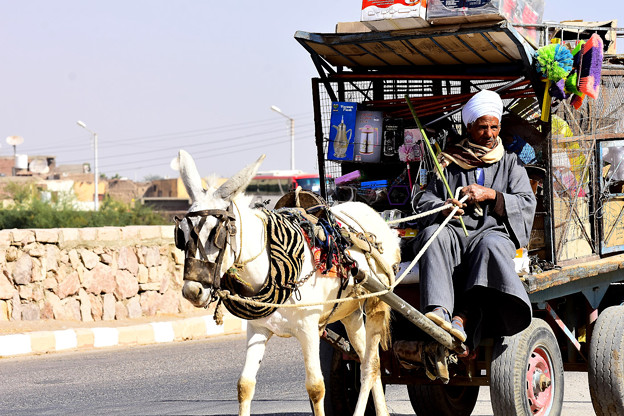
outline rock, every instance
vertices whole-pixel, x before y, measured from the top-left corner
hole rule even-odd
[[[139,296],[135,296],[128,300],[126,305],[128,312],[128,317],[132,319],[141,317],[142,315],[142,311]]]
[[[85,271],[85,274],[83,286],[89,292],[94,294],[107,293],[113,293],[115,289],[116,285],[114,274],[111,268],[99,262],[98,265],[92,270]]]
[[[12,298],[17,292],[17,290],[10,280],[7,272],[3,270],[3,273],[0,273],[0,299],[8,300]]]
[[[20,298],[18,293],[17,292],[13,295],[12,302],[12,311],[11,316],[12,320],[16,320],[17,321],[21,320],[21,303]]]
[[[59,243],[62,243],[63,246],[74,246],[74,244],[80,240],[79,229],[73,228],[63,228],[58,230],[59,232]]]
[[[168,291],[161,297],[158,312],[160,314],[174,314],[178,313],[179,309],[179,298],[177,293],[172,290]]]
[[[170,281],[169,277],[167,274],[163,274],[161,278],[160,289],[160,293],[164,293],[169,289],[169,285]]]
[[[60,249],[54,245],[45,245],[46,252],[45,257],[45,271],[54,270],[58,268],[61,255]]]
[[[29,255],[24,253],[19,257],[15,263],[15,268],[13,272],[13,281],[17,284],[29,284],[32,280],[32,273],[33,263],[32,259]]]
[[[161,263],[160,258],[160,254],[159,247],[155,246],[155,247],[142,247],[143,258],[144,256],[143,262],[147,268],[157,266]]]
[[[99,263],[99,256],[91,251],[85,249],[81,249],[79,253],[82,259],[82,261],[85,267],[89,270],[91,270],[95,268]]]
[[[44,289],[42,283],[37,283],[33,285],[32,290],[32,299],[33,301],[38,303],[43,301],[44,299]]]
[[[177,265],[183,265],[185,260],[185,253],[181,250],[176,249],[178,248],[174,248],[171,253],[174,260]]]
[[[5,321],[9,321],[9,319],[10,315],[8,302],[0,300],[0,322]]]
[[[139,285],[139,289],[141,292],[150,291],[160,291],[161,289],[161,283],[157,283],[154,282],[150,283],[140,283]]]
[[[143,312],[143,315],[150,316],[154,316],[158,310],[161,296],[158,292],[152,291],[147,291],[149,292],[144,292],[140,294],[140,300],[141,308]]]
[[[116,303],[114,295],[110,293],[108,293],[103,296],[103,311],[102,320],[106,321],[115,319],[115,305]]]
[[[55,273],[53,271],[49,271],[47,275],[42,284],[44,289],[50,289],[56,292],[58,283]]]
[[[32,285],[20,285],[19,288],[19,292],[20,298],[25,300],[28,301],[32,300],[33,290],[33,289]]]
[[[90,322],[94,321],[92,314],[92,309],[91,300],[89,294],[85,290],[81,288],[78,293],[78,297],[80,304],[80,310],[81,320],[84,322]]]
[[[29,254],[32,257],[43,257],[45,254],[45,249],[43,245],[39,243],[34,242],[28,244],[24,247],[22,251]]]
[[[77,294],[80,289],[80,281],[77,272],[72,272],[59,282],[56,293],[61,300],[67,297],[72,295]]]
[[[160,282],[160,273],[159,267],[155,266],[148,269],[148,282]]]
[[[43,243],[57,243],[59,240],[59,233],[58,229],[34,229],[36,241]]]
[[[120,301],[117,301],[115,305],[115,319],[118,320],[123,320],[128,318],[128,311],[125,305]]]
[[[21,246],[25,246],[27,244],[35,242],[35,236],[33,230],[19,229],[12,229],[12,239],[13,243]]]
[[[146,283],[148,282],[149,274],[147,267],[145,265],[139,264],[138,268],[137,279],[140,284],[142,283]]]
[[[59,297],[50,291],[46,291],[45,294],[44,306],[41,310],[41,319],[55,319],[57,315],[61,315],[61,311],[62,307],[61,302]]]
[[[129,271],[125,270],[118,270],[115,277],[116,285],[114,293],[117,299],[121,300],[129,298],[136,295],[138,293],[139,287],[137,280]]]
[[[82,266],[78,252],[74,249],[71,249],[68,254],[71,265],[74,269],[79,268],[77,267]]]
[[[92,315],[95,321],[99,321],[102,320],[103,314],[103,302],[100,296],[89,294]]]
[[[127,270],[134,275],[137,275],[139,262],[136,255],[133,249],[129,247],[123,247],[119,250],[118,263],[118,268],[122,270]]]
[[[113,259],[113,257],[108,253],[104,253],[100,255],[100,261],[105,264],[110,265],[112,265]]]
[[[84,242],[96,242],[97,240],[97,228],[93,227],[85,228],[87,227],[83,228],[79,228],[78,231],[79,235],[79,239],[83,241]]]
[[[80,313],[80,302],[75,298],[67,298],[61,301],[61,308],[55,311],[55,319],[59,320],[63,320],[80,321],[81,318]]]
[[[19,253],[18,249],[14,246],[11,246],[7,248],[6,255],[6,261],[11,262],[13,262],[17,260]]]
[[[44,280],[46,276],[46,274],[45,265],[42,265],[42,259],[40,258],[33,258],[32,261],[32,276],[31,280],[35,282],[39,282]]]
[[[22,305],[21,310],[21,319],[24,321],[35,321],[40,319],[40,310],[37,304],[30,303]]]

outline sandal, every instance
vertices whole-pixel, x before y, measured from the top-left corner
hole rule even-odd
[[[446,309],[442,307],[437,307],[432,311],[426,313],[425,316],[434,322],[434,323],[448,332],[452,329],[450,315]]]

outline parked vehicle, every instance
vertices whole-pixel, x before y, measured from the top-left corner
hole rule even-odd
[[[474,93],[482,89],[498,90],[511,117],[502,122],[502,132],[522,137],[534,150],[536,158],[527,168],[538,202],[532,235],[527,251],[531,268],[520,276],[532,303],[534,315],[532,325],[517,335],[496,339],[484,338],[470,359],[460,359],[453,365],[450,383],[431,382],[420,369],[409,370],[400,365],[392,350],[382,353],[382,379],[385,384],[405,384],[417,415],[470,415],[475,405],[480,386],[490,386],[494,415],[559,415],[563,401],[564,371],[586,371],[596,415],[624,414],[624,316],[624,221],[624,182],[616,176],[621,158],[608,158],[612,150],[624,149],[624,68],[619,57],[605,55],[600,96],[595,100],[587,99],[577,111],[566,101],[555,101],[546,122],[540,121],[545,86],[534,65],[535,49],[507,22],[474,25],[414,29],[406,31],[330,34],[297,32],[294,37],[310,53],[320,76],[312,80],[321,195],[332,201],[356,199],[367,202],[380,212],[391,210],[406,216],[412,212],[408,197],[415,184],[423,183],[433,171],[425,156],[414,162],[401,161],[396,153],[397,144],[373,163],[346,156],[358,133],[331,121],[332,103],[356,103],[358,110],[380,111],[385,119],[401,120],[404,128],[410,128],[411,116],[404,97],[410,96],[433,141],[441,148],[461,126],[457,112]],[[327,389],[326,410],[329,415],[350,414],[357,398],[359,369],[342,328],[329,326],[320,352]],[[393,339],[432,338],[456,352],[461,346],[425,325],[418,311],[418,283],[398,286],[394,292],[381,297],[392,306],[395,319],[392,327]],[[560,35],[577,31],[577,38],[588,36],[587,27],[559,26]],[[359,179],[334,185],[325,178],[340,178],[350,174]],[[330,150],[332,132],[340,136],[340,153]],[[418,232],[404,222],[397,229],[402,236]],[[543,40],[552,36],[552,29],[541,27]],[[376,184],[373,188],[362,188],[363,178]],[[607,30],[591,29],[604,36]]]
[[[308,174],[301,171],[278,171],[271,171],[259,172],[252,180],[246,190],[246,194],[253,196],[252,205],[258,203],[266,203],[267,208],[273,208],[278,199],[285,194],[296,189],[299,185],[304,190],[319,193],[321,188],[320,181],[320,176],[317,174]]]

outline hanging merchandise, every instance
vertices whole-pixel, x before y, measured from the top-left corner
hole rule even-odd
[[[381,159],[381,153],[382,149],[381,142],[381,138],[383,123],[383,119],[382,112],[378,111],[358,111],[356,117],[354,147],[354,161],[359,162],[379,163]]]
[[[403,140],[403,120],[396,118],[384,118],[383,125],[383,133],[382,154],[381,159],[385,162],[394,161],[398,159],[398,149]]]
[[[327,153],[327,160],[335,160],[348,161],[353,160],[353,138],[356,116],[357,103],[351,102],[333,102],[331,109],[331,124],[329,136],[329,143]]]
[[[565,79],[572,69],[573,61],[572,53],[565,46],[558,43],[552,43],[538,49],[535,54],[537,70],[545,80],[546,84],[543,101],[541,121],[547,122],[549,118],[551,99],[549,91],[552,82],[556,83],[563,79]]]

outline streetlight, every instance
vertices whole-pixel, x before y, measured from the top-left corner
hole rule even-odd
[[[92,134],[94,139],[94,188],[95,186],[94,193],[94,210],[98,211],[99,202],[98,189],[98,147],[97,142],[98,144],[98,138],[97,133],[93,132],[92,130],[88,129],[85,123],[79,120],[77,124]]]
[[[294,151],[295,144],[294,121],[294,119],[288,116],[282,112],[279,108],[272,104],[271,109],[272,110],[289,119],[290,121],[290,125],[291,147],[291,170],[295,170],[295,149]]]

